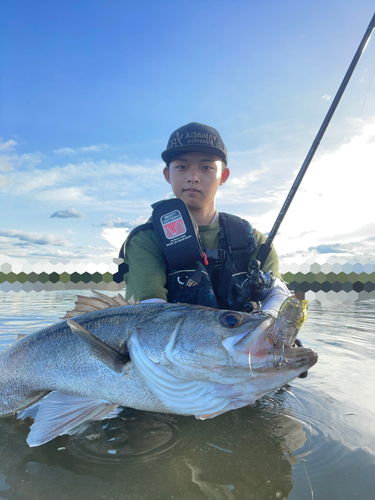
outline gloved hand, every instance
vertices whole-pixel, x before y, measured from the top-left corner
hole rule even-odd
[[[265,313],[277,318],[280,307],[283,303],[288,297],[292,295],[287,287],[286,283],[278,278],[275,278],[269,291],[267,296],[261,301],[261,310]]]
[[[239,293],[236,302],[237,310],[243,310],[251,313],[261,311],[274,317],[277,317],[280,308],[282,304],[291,294],[286,285],[282,280],[273,276],[272,272],[259,272],[258,278],[258,282],[252,285],[249,276],[238,288]]]

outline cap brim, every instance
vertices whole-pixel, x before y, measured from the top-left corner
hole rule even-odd
[[[192,145],[190,146],[183,146],[165,150],[161,154],[163,161],[168,164],[176,157],[184,153],[201,152],[211,154],[216,156],[220,158],[227,164],[227,159],[225,153],[221,150],[217,148],[209,146],[199,145]]]

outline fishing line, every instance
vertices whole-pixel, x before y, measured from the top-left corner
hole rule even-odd
[[[309,446],[307,451],[307,455],[310,452],[312,443],[312,426],[311,421],[305,407],[296,395],[286,388],[285,391],[290,394],[296,399],[303,409],[307,418],[310,432],[310,439]],[[313,500],[314,497],[313,490],[309,476],[307,470],[306,464],[306,460],[305,459],[301,459],[299,460],[303,463],[310,488],[311,496],[312,500]]]
[[[307,412],[306,409],[303,404],[296,395],[292,393],[290,389],[285,388],[285,391],[290,394],[296,399],[303,409],[308,421],[308,423],[310,434],[310,440],[309,447],[307,451],[308,454],[311,449],[312,439],[312,426],[311,421]]]
[[[254,377],[254,376],[251,363],[251,348],[250,346],[248,359],[249,361],[249,368],[252,376]]]
[[[309,483],[311,495],[312,500],[314,499],[313,489],[311,483],[307,470],[306,464],[306,460],[305,459],[301,459],[302,464],[303,463],[305,470],[307,478]]]

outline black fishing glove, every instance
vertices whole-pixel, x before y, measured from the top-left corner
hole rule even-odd
[[[237,285],[238,294],[235,301],[233,309],[236,310],[243,310],[251,313],[260,311],[260,302],[266,298],[272,288],[275,278],[272,271],[264,273],[259,268],[259,261],[254,260],[249,263],[250,271],[246,278],[241,285]]]

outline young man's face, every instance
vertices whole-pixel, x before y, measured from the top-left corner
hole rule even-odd
[[[216,193],[220,184],[225,183],[229,175],[229,171],[219,157],[210,154],[198,152],[191,152],[182,154],[174,158],[171,162],[169,166],[164,168],[164,175],[166,179],[171,185],[175,196],[185,202],[188,207],[193,210],[198,210],[206,208],[214,208]]]

